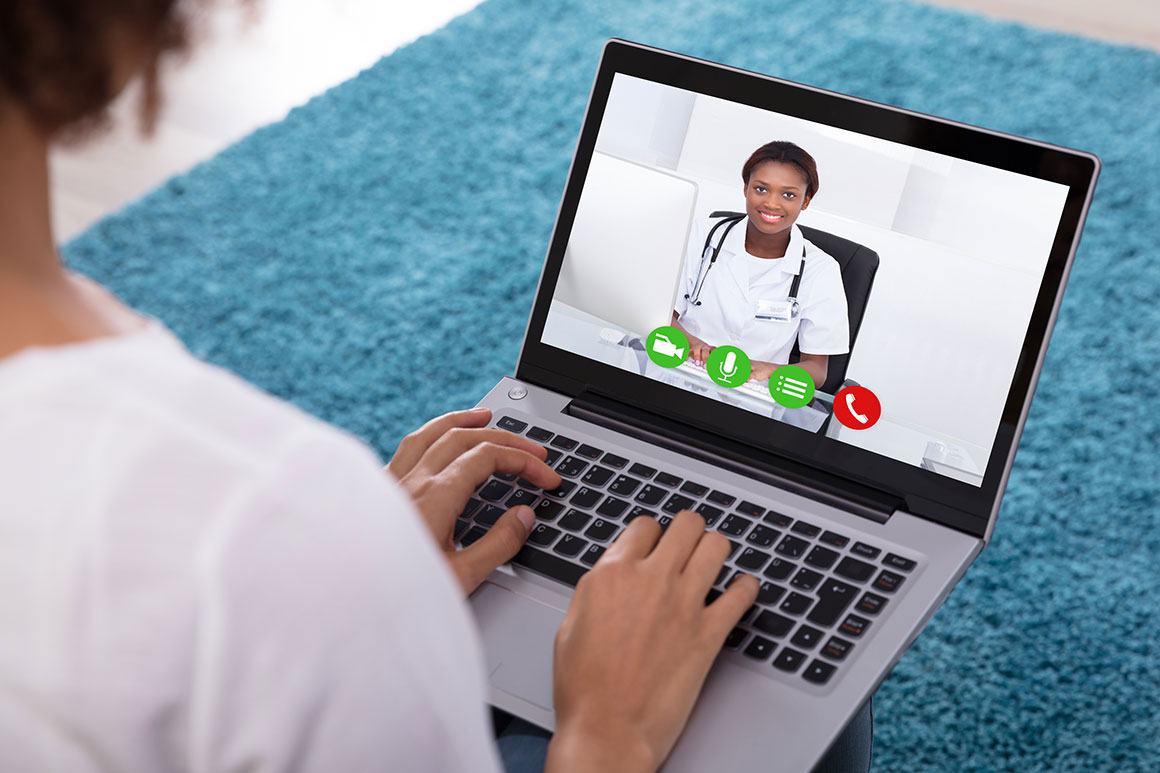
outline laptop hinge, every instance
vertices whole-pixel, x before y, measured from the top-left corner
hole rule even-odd
[[[885,492],[744,444],[590,391],[577,394],[563,411],[567,414],[705,462],[884,524],[892,513],[903,507],[902,499]]]

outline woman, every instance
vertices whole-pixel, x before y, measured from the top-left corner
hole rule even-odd
[[[751,380],[765,381],[776,368],[788,363],[795,340],[801,353],[800,364],[819,386],[825,382],[829,356],[849,352],[848,312],[839,266],[834,259],[806,239],[795,223],[819,189],[816,161],[805,151],[791,142],[773,141],[755,150],[741,169],[746,205],[743,227],[712,221],[694,229],[690,237],[672,322],[686,333],[690,342],[690,357],[702,366],[714,347],[729,344],[743,349],[752,362]],[[713,226],[718,225],[706,250],[706,239]]]
[[[534,521],[531,509],[512,507],[478,543],[457,552],[450,537],[455,518],[476,486],[496,470],[519,475],[546,489],[559,484],[541,446],[488,426],[487,409],[444,415],[405,437],[385,471],[362,444],[194,358],[158,322],[145,319],[59,263],[50,224],[47,159],[50,140],[96,121],[134,73],[145,73],[145,123],[155,115],[157,60],[180,42],[183,25],[173,0],[12,0],[0,6],[0,628],[0,769],[53,771],[312,770],[490,771],[500,768],[486,712],[483,655],[463,597],[520,548]],[[701,516],[682,511],[664,533],[652,518],[635,519],[578,588],[556,641],[556,734],[538,751],[550,770],[656,770],[674,744],[726,635],[757,596],[757,580],[743,576],[708,607],[703,601],[730,548],[724,536],[705,533]]]

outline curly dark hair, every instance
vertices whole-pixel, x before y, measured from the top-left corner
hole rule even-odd
[[[805,195],[808,199],[817,193],[820,183],[816,162],[810,154],[794,143],[787,141],[772,141],[755,150],[743,166],[742,171],[743,181],[748,184],[751,172],[758,164],[768,161],[772,161],[791,164],[798,167],[802,173],[807,184]]]
[[[187,40],[187,17],[184,0],[0,0],[0,110],[12,105],[25,112],[31,122],[44,134],[81,133],[106,121],[108,107],[119,87],[118,52],[129,46],[140,50],[143,80],[141,119],[144,130],[151,130],[160,104],[157,67],[164,54],[184,50]]]

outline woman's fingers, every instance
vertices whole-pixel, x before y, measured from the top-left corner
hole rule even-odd
[[[512,559],[523,545],[534,524],[535,518],[534,513],[527,505],[510,509],[501,516],[485,535],[470,546],[455,553],[451,558],[451,564],[466,594],[472,593],[494,569]]]
[[[540,444],[501,429],[463,428],[456,427],[449,430],[435,441],[415,466],[415,469],[425,475],[436,475],[457,459],[473,448],[485,443],[519,449],[541,460],[546,459],[546,451]]]
[[[678,513],[653,551],[648,560],[664,565],[674,573],[681,573],[698,543],[705,533],[705,522],[703,517],[696,513],[688,510],[683,510]]]
[[[706,532],[701,537],[684,567],[683,574],[688,581],[691,595],[701,602],[708,593],[729,554],[729,541],[725,536],[717,532]]]
[[[485,441],[474,446],[459,456],[432,478],[436,481],[438,489],[461,507],[478,484],[497,471],[514,474],[545,490],[551,490],[559,486],[562,477],[541,460],[521,448],[517,448]]]
[[[606,562],[619,558],[642,559],[650,554],[660,538],[662,533],[661,527],[656,520],[646,517],[638,517],[629,524],[612,544],[600,560]]]
[[[746,610],[756,602],[760,585],[757,579],[751,575],[743,574],[730,584],[719,597],[705,608],[704,620],[707,633],[714,644],[715,650],[720,648],[729,632],[737,623]]]
[[[450,430],[456,428],[474,428],[486,426],[491,418],[491,410],[486,408],[478,408],[470,410],[448,413],[431,420],[403,438],[387,466],[387,470],[398,480],[409,473],[433,444]]]

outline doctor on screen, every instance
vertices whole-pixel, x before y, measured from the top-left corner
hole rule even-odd
[[[820,187],[816,162],[806,151],[791,142],[773,141],[757,149],[742,166],[747,216],[739,221],[711,218],[692,228],[671,323],[684,331],[690,340],[690,359],[703,366],[712,348],[728,344],[741,348],[752,361],[751,380],[767,380],[776,368],[788,363],[795,340],[801,352],[800,366],[810,373],[819,389],[826,379],[829,356],[849,352],[848,310],[839,265],[833,258],[805,239],[795,222]]]

